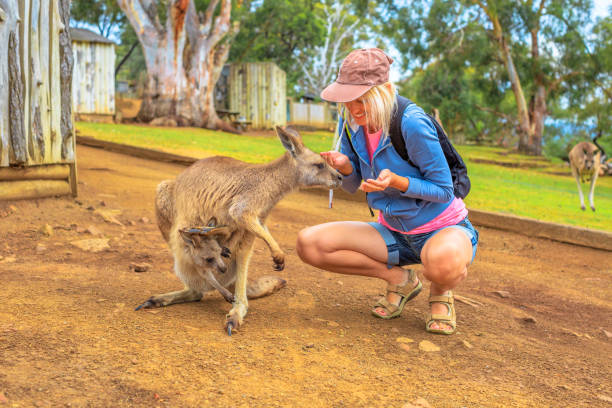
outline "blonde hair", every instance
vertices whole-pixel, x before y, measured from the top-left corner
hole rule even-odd
[[[365,110],[368,125],[377,129],[383,129],[383,137],[385,137],[389,132],[392,115],[396,106],[396,87],[390,82],[374,86],[362,96],[359,99],[369,108]],[[350,113],[343,102],[339,106],[340,112]]]

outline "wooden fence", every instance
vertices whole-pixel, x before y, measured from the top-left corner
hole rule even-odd
[[[29,198],[72,193],[76,195],[75,144],[71,106],[72,55],[70,34],[67,28],[69,23],[70,0],[0,0],[0,199]]]

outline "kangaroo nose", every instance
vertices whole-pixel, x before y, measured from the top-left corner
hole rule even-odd
[[[225,273],[227,270],[227,266],[224,264],[219,264],[218,267],[219,272],[221,273]]]

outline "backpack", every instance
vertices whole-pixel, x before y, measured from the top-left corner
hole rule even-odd
[[[469,192],[471,185],[466,166],[463,160],[450,141],[442,128],[435,118],[426,113],[432,123],[436,129],[439,141],[450,170],[452,178],[454,190],[454,195],[459,198],[465,198]],[[398,95],[397,98],[397,108],[394,113],[391,121],[389,134],[393,146],[399,155],[411,165],[417,167],[409,158],[407,152],[404,139],[401,132],[401,120],[406,107],[410,104],[415,103],[408,99]]]

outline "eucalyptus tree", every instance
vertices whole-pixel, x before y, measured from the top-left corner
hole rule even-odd
[[[335,79],[339,67],[342,60],[354,47],[359,40],[364,38],[367,26],[364,20],[353,12],[351,2],[344,0],[329,0],[318,5],[314,14],[323,22],[325,30],[322,44],[312,47],[305,48],[298,59],[302,75],[299,81],[300,88],[307,93],[318,95],[321,90]]]
[[[137,119],[147,122],[160,117],[174,118],[180,125],[190,125],[215,129],[234,130],[231,126],[218,118],[214,105],[214,87],[219,77],[222,68],[227,59],[232,39],[239,30],[239,22],[231,21],[232,5],[231,0],[210,0],[209,2],[192,0],[117,0],[135,32],[141,45],[146,65],[147,79],[141,108]]]
[[[274,62],[287,73],[287,89],[291,93],[303,74],[299,66],[299,58],[308,50],[323,44],[324,40],[324,22],[317,14],[321,2],[317,0],[264,0],[246,5],[242,8],[249,11],[241,13],[241,28],[234,41],[230,52],[229,61],[238,63],[268,61]]]
[[[397,48],[403,53],[405,66],[426,65],[438,61],[444,65],[453,60],[464,67],[475,66],[483,73],[482,79],[494,82],[501,94],[511,90],[514,102],[513,116],[518,136],[518,147],[520,151],[532,154],[541,154],[544,122],[549,113],[547,106],[549,100],[557,98],[565,85],[585,76],[585,71],[579,62],[589,62],[589,51],[578,39],[583,38],[590,21],[592,2],[588,0],[437,0],[430,2],[415,0],[408,6],[389,0],[385,4],[385,11],[379,15],[386,23],[384,30],[392,39]],[[472,47],[471,40],[483,45],[482,51]]]

